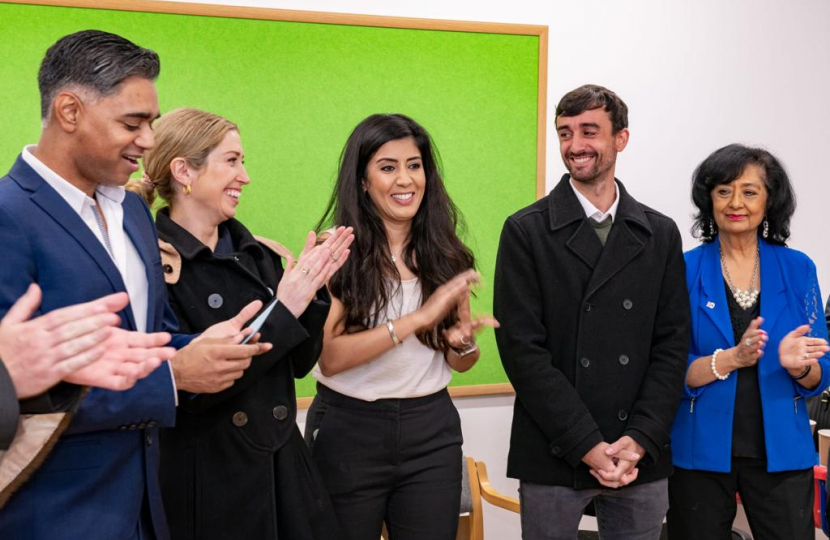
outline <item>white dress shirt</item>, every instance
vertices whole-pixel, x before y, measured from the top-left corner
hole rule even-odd
[[[573,179],[569,179],[570,185],[583,208],[587,217],[593,219],[597,222],[602,222],[610,215],[613,223],[619,202],[619,190],[614,181],[615,198],[613,203],[607,212],[603,213],[592,204],[574,185]]]

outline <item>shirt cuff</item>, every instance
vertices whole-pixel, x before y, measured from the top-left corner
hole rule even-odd
[[[179,403],[177,388],[173,371],[172,366],[169,360],[166,363],[170,371],[171,383],[173,388],[174,402],[176,407],[178,407]]]

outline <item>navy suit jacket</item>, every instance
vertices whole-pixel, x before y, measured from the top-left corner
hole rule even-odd
[[[0,513],[0,539],[132,538],[136,531],[143,501],[148,502],[157,539],[169,539],[157,478],[159,458],[158,427],[175,425],[175,392],[168,365],[164,364],[128,391],[118,392],[94,389],[87,394],[68,428],[38,471],[19,490]],[[119,271],[100,242],[72,207],[19,156],[11,170],[0,182],[0,317],[33,281],[43,289],[43,302],[38,314],[126,290]],[[176,330],[176,319],[168,305],[154,224],[146,204],[134,194],[128,193],[123,203],[125,230],[145,264],[148,283],[147,331]],[[135,330],[135,322],[130,305],[120,313],[123,328]],[[183,347],[191,337],[174,335],[173,346]]]

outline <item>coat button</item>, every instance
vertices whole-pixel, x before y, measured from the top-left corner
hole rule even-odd
[[[218,309],[223,305],[224,301],[223,297],[217,293],[212,293],[208,298],[208,303],[211,308]]]
[[[589,367],[590,363],[590,359],[584,357],[580,359],[580,363],[582,367],[586,368]]]
[[[629,364],[629,357],[626,355],[624,354],[619,356],[619,363],[624,366]]]
[[[288,411],[286,406],[281,405],[277,405],[279,406],[274,407],[272,412],[275,419],[282,421],[286,419],[288,415]]]
[[[618,413],[618,419],[621,421],[626,421],[628,417],[628,415],[627,411],[623,410],[620,410]]]
[[[145,437],[146,445],[147,447],[152,446],[153,440],[152,436],[150,433],[146,433]]]
[[[559,455],[561,452],[561,448],[557,446],[554,446],[551,450],[553,455]]]
[[[240,411],[234,414],[232,418],[233,424],[238,427],[242,427],[246,425],[248,421],[247,413]]]
[[[592,305],[589,303],[585,303],[584,308],[584,309],[586,312],[590,312],[592,308]]]
[[[626,310],[631,310],[633,306],[633,302],[629,299],[625,299],[622,304],[623,308]]]
[[[166,274],[172,274],[173,272],[173,267],[169,264],[164,264],[163,267],[163,272]]]

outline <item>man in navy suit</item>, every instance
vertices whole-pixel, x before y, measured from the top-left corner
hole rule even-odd
[[[159,56],[118,36],[98,31],[83,31],[62,38],[47,51],[38,75],[44,129],[37,145],[24,148],[8,175],[0,180],[0,248],[3,258],[0,286],[0,317],[33,281],[43,289],[42,313],[126,290],[131,302],[120,314],[123,328],[146,333],[176,328],[175,318],[167,305],[156,233],[147,205],[123,188],[145,151],[154,146],[152,123],[160,114],[154,81],[159,71]],[[261,307],[259,302],[250,305],[236,317],[209,329],[199,339],[175,334],[170,344],[179,349],[175,356],[125,392],[90,389],[56,446],[39,469],[10,500],[0,514],[0,538],[31,539],[92,538],[165,540],[169,538],[157,480],[158,458],[158,427],[174,425],[178,392],[215,392],[234,384],[255,355],[269,350],[266,344],[241,345],[243,323]],[[62,410],[77,396],[77,387],[63,383],[36,400],[43,411]]]

